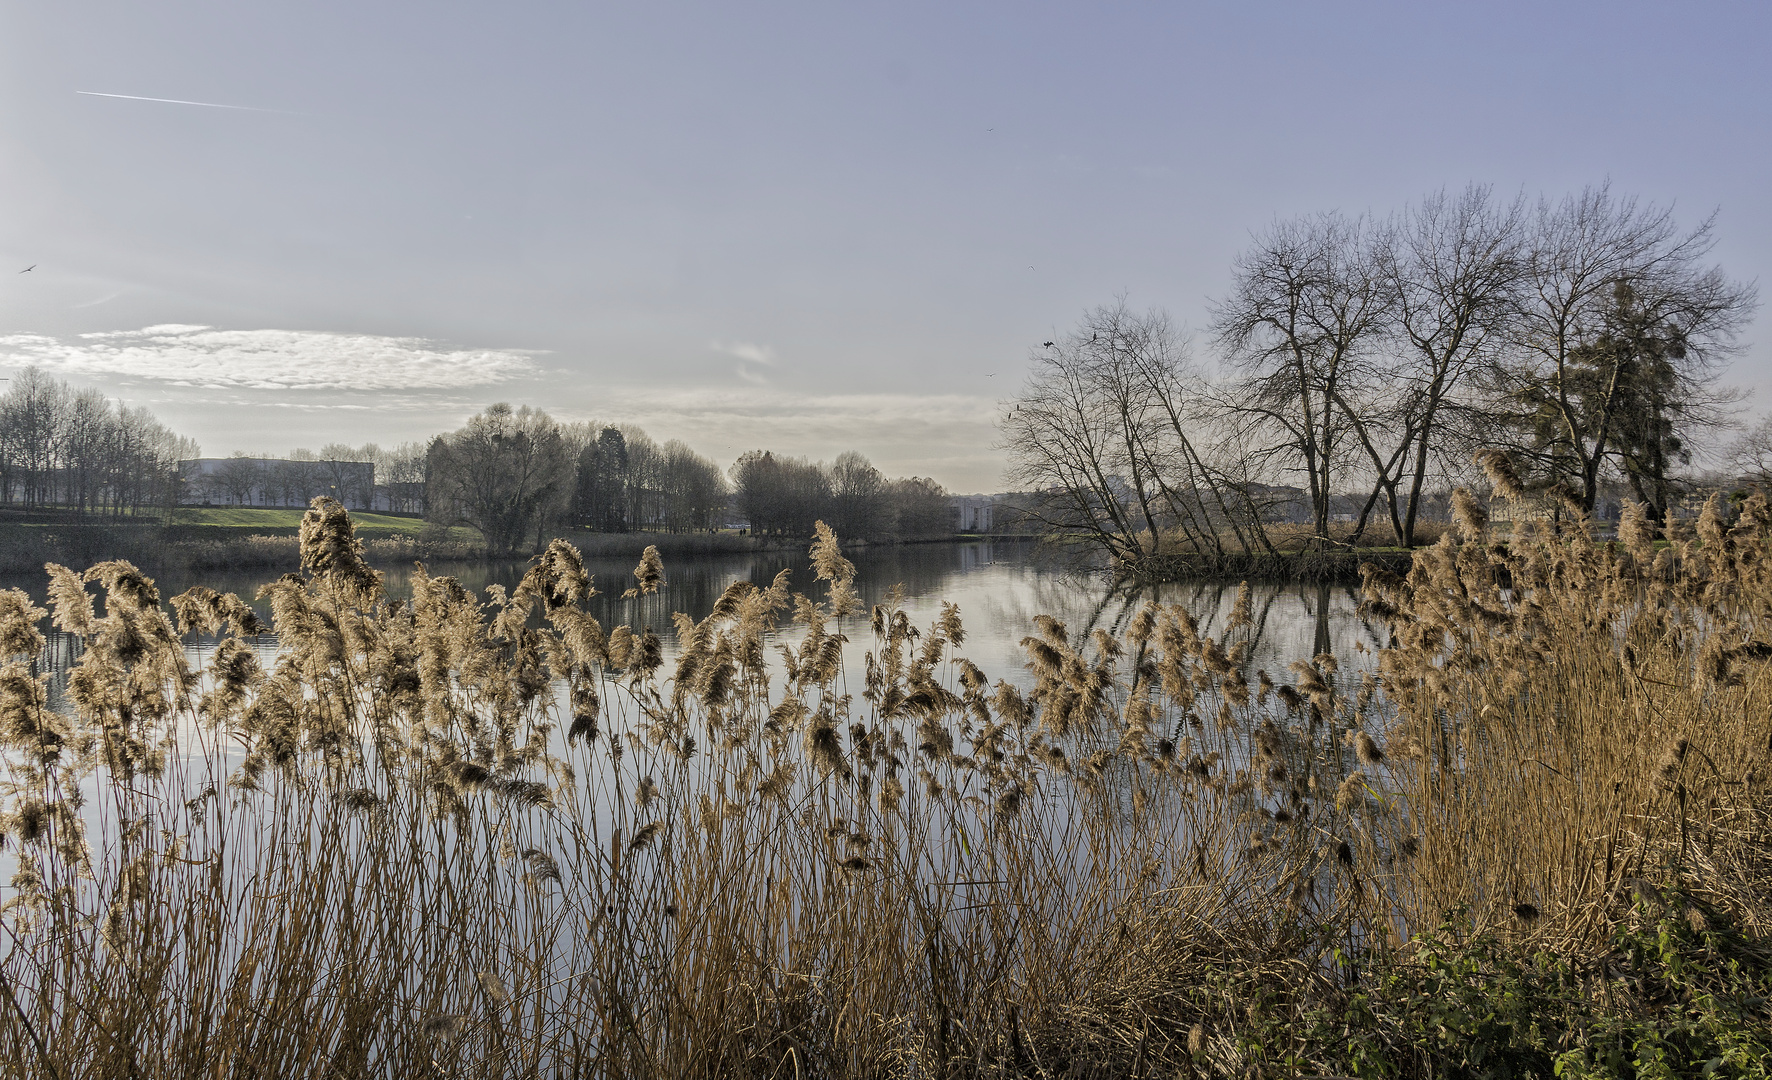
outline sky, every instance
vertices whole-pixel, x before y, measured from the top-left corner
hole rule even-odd
[[[150,409],[213,456],[429,438],[498,400],[541,407],[560,420],[639,424],[658,440],[678,437],[724,466],[752,447],[826,460],[858,449],[889,475],[929,475],[958,492],[1000,490],[995,408],[1021,384],[1032,348],[1116,296],[1199,330],[1240,249],[1275,219],[1324,210],[1385,215],[1430,191],[1475,183],[1551,199],[1593,183],[1673,208],[1686,225],[1717,212],[1715,261],[1746,282],[1772,277],[1772,5],[1764,3],[1097,2],[668,3],[261,0],[0,0],[0,377],[30,365]],[[1772,407],[1772,352],[1762,315],[1727,377]]]

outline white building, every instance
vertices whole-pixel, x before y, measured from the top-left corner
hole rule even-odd
[[[955,531],[962,533],[980,533],[989,532],[993,526],[994,497],[982,495],[951,496],[951,503],[956,515]]]

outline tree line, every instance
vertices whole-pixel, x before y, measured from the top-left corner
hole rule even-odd
[[[845,452],[829,465],[752,450],[739,458],[731,469],[736,505],[758,534],[799,537],[811,535],[815,522],[823,520],[843,538],[878,540],[916,539],[954,533],[949,494],[933,479],[917,477],[888,479],[859,452]]]
[[[59,508],[83,517],[119,518],[167,508],[179,499],[179,461],[198,455],[197,444],[166,429],[147,408],[126,406],[91,388],[76,388],[30,367],[12,378],[0,400],[0,504],[26,509]]]
[[[736,515],[757,535],[804,537],[812,535],[815,521],[826,520],[845,538],[879,540],[925,537],[952,532],[947,494],[938,483],[924,478],[888,480],[861,455],[849,451],[829,466],[757,450],[742,455],[726,476],[716,464],[675,439],[658,445],[637,427],[590,423],[560,424],[539,409],[493,404],[457,430],[435,438],[426,457],[428,516],[439,522],[470,525],[480,531],[492,552],[505,553],[538,548],[562,527],[606,532],[650,531],[689,532],[715,529]]]
[[[880,540],[934,536],[952,532],[947,492],[929,478],[888,479],[860,454],[847,452],[828,465],[759,450],[744,454],[728,474],[680,440],[657,443],[637,426],[599,423],[560,423],[531,406],[492,405],[454,431],[397,446],[326,444],[317,451],[299,447],[281,459],[238,452],[197,472],[180,468],[201,455],[196,442],[165,429],[149,412],[26,369],[0,395],[0,505],[115,517],[167,512],[187,504],[303,506],[315,496],[330,495],[348,506],[420,514],[437,523],[472,525],[495,554],[535,550],[564,530],[695,532],[742,522],[758,535],[804,537],[823,519],[846,538]]]
[[[1232,266],[1230,286],[1211,305],[1209,368],[1162,311],[1134,313],[1123,302],[1089,312],[1076,328],[1032,352],[1032,374],[999,418],[1015,481],[1040,495],[1028,512],[1051,528],[1089,537],[1116,558],[1135,561],[1168,549],[1216,555],[1273,551],[1275,520],[1295,516],[1318,547],[1360,540],[1374,525],[1411,547],[1431,497],[1472,474],[1477,454],[1570,513],[1592,513],[1604,484],[1620,483],[1658,519],[1674,501],[1679,473],[1704,435],[1726,425],[1734,395],[1719,384],[1724,365],[1757,303],[1756,291],[1707,261],[1715,243],[1714,217],[1682,230],[1670,210],[1618,195],[1604,184],[1555,200],[1501,199],[1487,186],[1432,194],[1384,219],[1328,212],[1280,221],[1257,235]]]

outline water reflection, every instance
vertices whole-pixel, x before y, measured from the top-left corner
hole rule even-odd
[[[1047,614],[1064,622],[1078,643],[1097,627],[1118,633],[1147,600],[1182,605],[1199,621],[1202,633],[1220,636],[1234,604],[1238,583],[1226,581],[1188,581],[1134,589],[1112,587],[1104,578],[1057,570],[1042,564],[1028,542],[980,542],[865,548],[849,553],[857,568],[856,587],[868,605],[884,602],[896,588],[913,623],[925,627],[940,615],[944,601],[958,606],[968,636],[960,651],[992,677],[1026,684],[1028,677],[1020,641],[1031,632],[1034,615]],[[633,583],[631,559],[586,559],[599,593],[588,602],[591,612],[606,628],[622,624],[655,629],[672,646],[671,614],[679,611],[701,619],[732,583],[743,580],[766,586],[783,568],[792,571],[792,588],[822,597],[806,555],[793,552],[667,558],[665,584],[657,594],[623,601],[620,594]],[[1293,660],[1329,651],[1346,666],[1361,666],[1384,641],[1377,628],[1359,615],[1352,585],[1255,584],[1251,587],[1253,626],[1236,636],[1250,640],[1254,667],[1280,672]],[[198,584],[244,597],[268,620],[268,605],[252,600],[260,586],[278,576],[260,570],[167,574],[156,581],[166,598]],[[484,596],[490,586],[514,587],[528,565],[523,560],[432,565],[427,572],[456,577],[463,586]],[[844,619],[837,629],[851,638],[845,661],[857,672],[872,637],[865,615]],[[41,662],[52,671],[64,671],[77,658],[73,640],[53,632],[46,622],[43,629],[52,639]],[[384,570],[390,599],[409,599],[415,570],[409,566]],[[44,606],[44,578],[0,577],[0,588],[21,587]],[[193,648],[192,660],[207,659],[200,644]]]

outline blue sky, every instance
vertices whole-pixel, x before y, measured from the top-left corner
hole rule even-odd
[[[1762,280],[1771,264],[1772,5],[1757,3],[748,4],[125,2],[0,0],[0,338],[0,368],[31,361],[150,407],[213,454],[424,437],[499,399],[543,406],[562,419],[630,420],[726,462],[753,445],[824,458],[858,448],[889,473],[931,475],[958,490],[993,490],[1002,466],[989,420],[1024,372],[1029,347],[1117,294],[1198,327],[1249,234],[1277,217],[1324,209],[1385,213],[1429,190],[1475,181],[1551,197],[1610,177],[1616,190],[1674,206],[1688,224],[1719,209],[1717,261],[1739,279]],[[1757,326],[1731,380],[1772,394],[1772,353]],[[221,109],[91,96],[82,91],[245,106]]]

